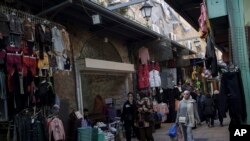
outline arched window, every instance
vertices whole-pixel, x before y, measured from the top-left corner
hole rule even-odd
[[[102,38],[102,37],[95,36],[87,40],[83,46],[80,53],[80,57],[78,58],[82,59],[85,58],[89,58],[103,60],[109,61],[122,62],[120,55],[113,44],[106,38]]]

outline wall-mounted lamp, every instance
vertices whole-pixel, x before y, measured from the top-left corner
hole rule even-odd
[[[146,2],[144,4],[140,9],[141,12],[144,18],[148,21],[151,16],[152,11],[152,7],[154,6],[152,6]]]

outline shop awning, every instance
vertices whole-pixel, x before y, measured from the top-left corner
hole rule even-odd
[[[151,51],[152,56],[149,56],[153,59],[157,61],[164,61],[172,59],[175,57],[182,58],[185,56],[195,56],[196,52],[186,47],[175,41],[171,40],[167,38],[162,38],[162,39],[146,44],[147,48],[148,46],[150,53]],[[178,54],[177,56],[173,54]]]
[[[79,68],[80,71],[91,71],[106,72],[110,72],[127,73],[133,73],[135,71],[134,64],[122,63],[110,61],[99,60],[97,59],[86,58],[84,59],[77,60],[77,61]]]
[[[176,50],[177,53],[183,51],[187,53],[183,54],[181,55],[187,55],[196,54],[196,52],[190,49],[179,43],[175,41],[171,40],[171,43],[174,50]]]
[[[22,0],[22,3],[19,4],[29,6],[30,11],[35,15],[43,16],[51,18],[57,22],[64,24],[65,26],[74,24],[79,23],[86,28],[91,32],[99,33],[97,35],[111,35],[115,37],[118,37],[130,43],[133,43],[141,41],[151,41],[156,40],[160,37],[164,37],[162,35],[142,25],[108,9],[88,0],[74,0],[71,2],[65,2],[65,0],[59,0],[55,1],[47,0],[40,1],[28,0]],[[92,15],[94,15],[97,14],[101,16],[101,24],[94,25],[92,21]],[[43,11],[49,11],[45,13]],[[71,0],[66,0],[69,1]]]

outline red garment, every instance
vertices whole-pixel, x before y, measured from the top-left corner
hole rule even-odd
[[[8,53],[19,53],[17,54],[21,53],[21,49],[18,47],[13,47],[10,46],[6,47],[7,54]]]
[[[138,68],[138,87],[139,89],[148,88],[149,86],[149,66],[146,64],[140,64]]]
[[[6,52],[3,50],[1,50],[0,53],[0,60],[4,61],[5,55],[6,57]]]
[[[160,72],[160,66],[158,62],[154,62],[156,63],[151,63],[150,66],[150,72],[152,70],[156,70]]]
[[[168,63],[167,67],[168,65],[168,68],[176,68],[176,61],[174,60],[168,60],[167,64]]]
[[[37,60],[35,57],[25,56],[23,56],[23,72],[24,76],[27,76],[28,69],[30,69],[32,73],[33,76],[37,75],[36,74]]]
[[[7,53],[6,65],[7,69],[7,73],[11,73],[14,72],[15,68],[15,65],[20,73],[21,71],[22,73],[22,58],[21,54]]]
[[[139,50],[139,57],[141,61],[141,64],[148,64],[148,62],[150,59],[149,55],[148,48],[144,47],[141,47]]]

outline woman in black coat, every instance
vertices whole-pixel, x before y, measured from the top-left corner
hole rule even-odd
[[[122,114],[121,117],[121,121],[124,122],[124,126],[125,130],[126,138],[127,141],[131,141],[131,136],[132,132],[130,131],[134,130],[134,123],[135,119],[136,107],[133,97],[133,93],[131,92],[129,92],[128,95],[128,100],[124,103],[123,108]]]
[[[208,95],[207,93],[206,98],[207,99],[205,99],[203,108],[204,114],[206,118],[206,121],[209,127],[213,127],[214,125],[215,108],[214,101],[209,93]]]

